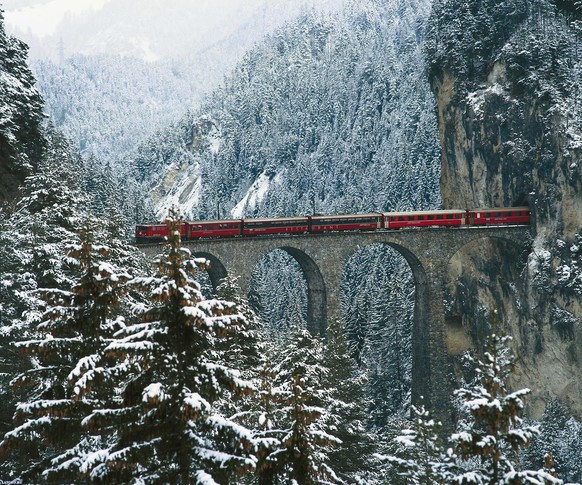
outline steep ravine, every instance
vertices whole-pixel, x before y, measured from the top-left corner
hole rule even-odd
[[[427,51],[431,85],[436,98],[442,153],[441,191],[444,208],[513,206],[527,204],[532,209],[532,251],[528,254],[517,254],[514,249],[500,242],[488,241],[466,248],[451,261],[449,272],[449,333],[458,337],[461,324],[467,345],[478,346],[485,334],[491,332],[491,322],[497,320],[499,329],[512,334],[519,363],[514,378],[514,386],[529,387],[533,391],[529,412],[534,417],[540,417],[548,398],[556,395],[578,419],[582,418],[582,144],[580,99],[582,50],[580,40],[580,11],[564,10],[549,1],[539,1],[532,11],[521,2],[502,2],[509,12],[501,12],[500,1],[468,2],[467,10],[455,9],[451,1],[435,2]]]

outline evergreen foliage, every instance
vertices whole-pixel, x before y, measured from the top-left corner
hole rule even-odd
[[[530,392],[527,388],[516,391],[508,390],[508,381],[514,362],[508,343],[509,338],[492,334],[488,340],[482,358],[468,357],[475,366],[476,377],[474,383],[456,390],[455,395],[461,399],[463,409],[467,414],[467,419],[459,422],[457,431],[448,438],[452,448],[445,450],[439,445],[434,423],[424,408],[415,408],[414,425],[413,430],[405,430],[399,440],[405,447],[406,452],[399,456],[388,456],[389,460],[400,468],[400,475],[405,477],[405,483],[424,484],[495,485],[526,484],[547,485],[564,483],[549,471],[541,468],[537,470],[520,469],[518,457],[519,450],[529,445],[534,437],[539,434],[539,427],[525,425],[520,415],[524,407],[523,398]]]
[[[340,481],[329,464],[330,459],[328,453],[329,448],[340,443],[340,440],[328,432],[326,424],[329,420],[330,410],[325,408],[326,400],[325,380],[327,376],[327,370],[323,365],[323,346],[317,337],[313,337],[307,330],[297,328],[282,357],[273,368],[274,380],[277,386],[277,404],[280,421],[276,422],[278,444],[264,460],[269,463],[269,471],[274,470],[278,480],[307,485],[324,482],[333,483]]]
[[[4,201],[8,197],[14,197],[18,185],[35,169],[41,158],[45,144],[41,128],[41,122],[43,118],[43,100],[35,85],[35,80],[27,64],[27,46],[19,40],[6,34],[4,26],[4,17],[3,12],[0,8],[0,172],[4,176],[0,183],[0,201]]]
[[[67,245],[78,243],[77,229],[81,224],[82,216],[79,206],[82,198],[71,175],[75,170],[75,159],[60,138],[49,131],[46,138],[47,146],[44,160],[39,165],[37,172],[27,177],[21,189],[22,197],[6,208],[0,230],[0,336],[0,360],[2,368],[0,375],[0,384],[4,397],[0,406],[0,432],[2,436],[12,428],[11,423],[17,401],[28,396],[12,392],[10,383],[16,376],[35,368],[37,364],[35,360],[16,349],[12,343],[39,338],[36,326],[40,323],[46,304],[39,298],[38,289],[70,289],[75,281],[77,266],[67,254]],[[0,469],[12,475],[33,456],[35,445],[31,444],[31,449],[18,454],[21,464],[2,463]]]
[[[129,277],[101,259],[107,255],[108,248],[94,244],[93,229],[89,223],[81,230],[79,243],[68,246],[68,256],[77,267],[80,275],[69,291],[56,288],[38,289],[47,305],[38,327],[39,339],[20,341],[16,345],[34,356],[35,366],[14,379],[13,386],[25,389],[26,400],[21,401],[17,406],[14,420],[16,427],[5,435],[2,449],[19,451],[23,440],[36,444],[40,436],[44,442],[43,451],[28,463],[21,476],[26,480],[38,481],[42,476],[50,482],[66,476],[73,480],[80,476],[80,453],[87,453],[92,439],[81,430],[81,421],[93,408],[107,402],[113,390],[103,385],[104,375],[102,352],[117,327],[123,323],[112,314],[119,305],[120,287]]]
[[[582,425],[571,415],[563,404],[557,398],[553,398],[548,401],[540,425],[540,434],[532,439],[532,445],[522,453],[523,462],[531,468],[537,468],[546,467],[545,462],[550,456],[554,473],[568,483],[582,483]]]
[[[95,455],[90,477],[99,481],[129,481],[139,479],[148,482],[205,483],[211,479],[222,483],[254,466],[254,457],[248,453],[251,447],[251,432],[218,413],[214,402],[227,391],[241,393],[250,390],[249,382],[240,379],[239,373],[225,365],[216,349],[216,340],[237,327],[242,318],[232,303],[216,300],[204,301],[193,275],[205,262],[190,259],[190,251],[180,246],[179,219],[168,218],[169,235],[164,252],[157,260],[158,269],[154,277],[136,277],[128,284],[135,290],[150,295],[150,303],[136,306],[134,310],[140,321],[117,331],[116,338],[104,351],[116,360],[115,381],[124,388],[116,407],[96,410],[85,422],[92,432],[118,429],[110,445]]]
[[[366,375],[357,365],[355,361],[351,356],[353,352],[344,329],[340,321],[336,320],[330,323],[326,333],[326,342],[324,354],[324,364],[328,374],[324,382],[327,392],[325,408],[329,411],[327,425],[331,433],[341,441],[329,451],[329,465],[345,483],[355,483],[367,476],[370,466],[370,457],[377,445],[374,434],[369,429],[370,420],[367,412],[368,400],[365,395],[366,381]]]
[[[405,484],[445,485],[449,477],[447,472],[450,464],[449,458],[446,454],[440,437],[441,431],[441,425],[432,419],[429,412],[423,405],[417,406],[412,405],[411,429],[404,429],[399,437],[395,440],[398,444],[397,456],[388,456],[388,461],[400,470],[399,475],[405,478]]]
[[[412,362],[412,311],[414,303],[414,285],[409,267],[404,258],[385,245],[371,245],[361,250],[349,259],[345,267],[342,285],[342,311],[348,336],[354,347],[354,357],[368,372],[367,392],[370,424],[379,429],[390,421],[394,413],[404,413],[410,405],[410,389]]]

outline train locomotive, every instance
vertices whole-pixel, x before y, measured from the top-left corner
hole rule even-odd
[[[522,225],[530,223],[530,211],[528,207],[513,207],[464,210],[439,210],[404,212],[389,212],[358,214],[326,215],[317,215],[298,217],[188,221],[182,223],[180,231],[182,239],[188,240],[215,238],[248,237],[274,235],[312,234],[349,231],[363,231],[392,230],[410,228],[435,227],[483,226],[492,225]],[[153,224],[141,224],[136,226],[135,238],[137,243],[155,242],[163,240],[168,234],[168,228],[163,222]]]

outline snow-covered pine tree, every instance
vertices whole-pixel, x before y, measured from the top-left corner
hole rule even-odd
[[[0,359],[3,365],[0,383],[4,395],[0,406],[2,417],[0,435],[10,430],[16,402],[25,398],[10,390],[9,382],[16,376],[35,366],[35,362],[27,355],[23,355],[13,347],[13,342],[38,338],[36,328],[43,313],[44,303],[35,292],[40,288],[71,288],[74,280],[75,266],[66,255],[66,245],[78,242],[77,228],[81,225],[81,214],[79,207],[82,197],[77,189],[73,178],[75,159],[60,138],[48,130],[46,156],[39,164],[36,173],[27,177],[21,189],[21,197],[6,209],[0,236],[0,295],[1,299],[0,324]],[[15,461],[0,461],[0,473],[7,477],[13,476],[20,467]],[[30,457],[22,450],[16,457],[25,467]]]
[[[341,482],[335,472],[329,465],[328,449],[340,443],[339,439],[327,432],[325,423],[329,420],[328,411],[323,407],[326,403],[325,380],[328,374],[323,362],[323,345],[319,338],[312,336],[306,329],[297,328],[288,346],[279,350],[283,354],[281,360],[274,366],[275,380],[278,389],[277,404],[282,420],[274,426],[280,429],[279,434],[280,445],[266,458],[277,471],[277,478],[302,485],[309,485],[322,482],[333,483]]]
[[[264,362],[257,379],[258,384],[254,408],[247,415],[247,419],[253,420],[254,438],[256,448],[257,462],[253,483],[260,485],[270,485],[277,483],[276,478],[281,471],[283,464],[278,461],[275,453],[281,446],[281,430],[278,425],[284,421],[284,412],[279,404],[284,390],[274,382],[276,375],[270,358],[273,354],[273,347],[267,346],[267,351],[263,354]]]
[[[339,320],[333,320],[327,328],[324,358],[324,363],[328,373],[323,383],[328,392],[325,406],[329,420],[328,426],[341,443],[329,451],[329,465],[340,477],[348,483],[356,483],[358,478],[364,477],[369,468],[370,458],[375,445],[373,433],[366,429],[367,415],[366,408],[368,404],[364,394],[366,383],[365,373],[359,369],[352,355],[355,351],[350,346],[343,326]]]
[[[524,464],[531,468],[540,468],[545,465],[547,457],[551,456],[556,474],[566,482],[582,483],[582,424],[572,417],[565,406],[556,398],[551,398],[546,405],[540,426],[540,434],[533,439],[531,446],[524,450],[521,457]]]
[[[416,406],[412,405],[412,413],[411,428],[402,430],[401,435],[396,438],[398,448],[395,455],[380,457],[388,460],[398,471],[398,475],[405,485],[445,485],[449,483],[452,459],[445,451],[439,435],[441,431],[441,425],[432,418],[428,410],[422,405]]]
[[[28,47],[21,41],[6,34],[4,26],[4,17],[3,12],[0,8],[0,171],[2,175],[0,182],[0,202],[15,196],[19,185],[27,175],[31,174],[36,167],[42,155],[46,141],[43,136],[42,123],[44,115],[42,98],[35,86],[35,80],[27,62],[27,55]]]
[[[150,303],[134,308],[140,321],[120,330],[105,352],[117,361],[118,385],[122,387],[122,395],[118,406],[95,411],[85,422],[95,432],[116,429],[117,433],[111,445],[95,453],[90,473],[91,479],[100,482],[126,482],[136,480],[161,483],[224,483],[254,467],[255,459],[249,452],[251,445],[251,432],[218,413],[215,403],[227,390],[233,393],[249,391],[249,383],[239,378],[239,372],[226,366],[216,349],[216,339],[236,330],[243,317],[237,312],[234,304],[218,300],[204,300],[193,274],[206,262],[191,259],[189,250],[181,246],[178,217],[172,216],[167,219],[169,231],[163,254],[157,258],[157,273],[152,277],[137,277],[129,283],[132,288],[149,296]]]
[[[244,318],[239,322],[237,331],[227,333],[224,338],[217,341],[217,348],[228,365],[241,371],[246,378],[250,379],[256,377],[261,366],[265,343],[265,329],[263,323],[250,306],[248,302],[241,297],[237,277],[228,276],[219,282],[216,292],[217,298],[234,303],[236,309]]]
[[[38,290],[48,305],[38,326],[39,338],[18,342],[17,346],[33,356],[35,365],[14,379],[13,386],[24,389],[26,398],[17,405],[14,421],[15,427],[5,435],[1,448],[5,452],[21,453],[21,449],[28,449],[41,438],[43,444],[38,446],[38,456],[31,459],[21,472],[20,479],[24,481],[40,482],[41,478],[50,482],[63,480],[74,481],[80,478],[83,459],[97,445],[98,438],[89,436],[82,430],[81,421],[96,407],[102,407],[114,390],[103,388],[104,363],[101,354],[116,327],[121,324],[114,313],[120,305],[120,287],[130,277],[103,260],[109,251],[106,246],[95,245],[92,226],[89,221],[80,232],[80,242],[67,248],[70,263],[77,265],[79,276],[70,289],[47,288]]]
[[[462,469],[449,479],[450,483],[484,485],[537,484],[562,484],[561,480],[555,478],[546,471],[519,470],[517,456],[519,449],[528,445],[534,436],[540,433],[538,428],[524,425],[520,415],[524,407],[523,398],[530,392],[527,388],[512,392],[508,387],[508,379],[515,363],[508,344],[510,338],[492,334],[486,344],[485,350],[481,359],[469,356],[470,361],[476,365],[476,380],[472,385],[456,390],[455,395],[462,399],[462,406],[472,418],[462,429],[451,436],[451,441],[461,461]]]

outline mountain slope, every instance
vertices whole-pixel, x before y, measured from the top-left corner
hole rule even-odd
[[[433,101],[423,74],[422,44],[422,21],[428,14],[428,2],[367,2],[353,5],[342,14],[329,18],[311,13],[270,36],[264,44],[250,51],[232,74],[198,111],[179,122],[179,129],[185,136],[176,141],[176,126],[151,140],[141,148],[135,162],[143,177],[149,179],[157,197],[160,218],[173,200],[192,208],[189,217],[213,217],[220,203],[223,216],[286,215],[319,212],[347,212],[432,207],[438,207],[439,152]],[[176,188],[196,185],[201,187],[194,205]],[[184,163],[195,168],[185,174]]]

